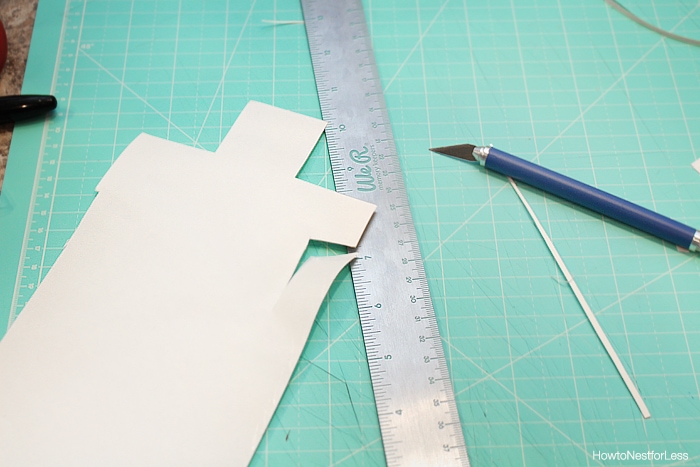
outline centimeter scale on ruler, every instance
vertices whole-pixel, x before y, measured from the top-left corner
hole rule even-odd
[[[326,134],[337,191],[376,204],[377,210],[357,250],[358,258],[351,267],[386,459],[389,466],[469,466],[469,461],[457,407],[434,311],[376,65],[361,0],[339,2],[322,0],[301,0],[323,118],[328,122]]]

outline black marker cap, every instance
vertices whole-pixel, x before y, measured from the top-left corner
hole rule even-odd
[[[0,97],[0,123],[15,122],[36,117],[44,114],[56,108],[57,104],[56,98],[51,95],[18,95],[10,96]]]

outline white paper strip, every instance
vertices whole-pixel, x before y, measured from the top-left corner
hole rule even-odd
[[[697,171],[700,173],[700,158],[693,163],[692,164],[692,165],[695,169]]]
[[[650,418],[650,413],[642,397],[633,381],[632,381],[625,368],[593,312],[557,250],[526,199],[512,178],[509,177],[509,181],[513,188],[525,207],[549,249],[561,271],[564,275],[600,341],[603,345],[632,396],[639,408],[644,418]]]
[[[352,258],[347,255],[309,260],[293,275],[310,238],[355,246],[375,208],[371,205],[304,182],[294,178],[325,128],[324,122],[252,101],[244,110],[215,154],[146,135],[139,136],[123,153],[98,186],[99,193],[66,247],[0,345],[0,463],[4,465],[99,466],[149,465],[246,465],[255,451],[299,357],[320,304],[337,272]]]

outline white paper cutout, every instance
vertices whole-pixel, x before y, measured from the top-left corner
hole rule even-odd
[[[320,303],[339,270],[351,260],[352,255],[309,259],[291,278],[310,238],[355,247],[374,210],[373,205],[294,179],[326,125],[321,121],[252,101],[248,104],[215,154],[142,134],[129,145],[98,186],[98,194],[69,243],[0,345],[0,465],[104,466],[149,465],[247,465],[279,401],[302,350]]]
[[[700,172],[700,158],[693,163],[692,164],[692,165],[699,174]]]
[[[573,277],[568,269],[550,237],[548,235],[528,202],[513,179],[508,177],[510,183],[529,214],[573,292],[595,332],[601,342],[638,407],[643,417],[647,419],[651,417],[650,413],[639,391],[627,372],[623,364],[609,340],[598,320]]]

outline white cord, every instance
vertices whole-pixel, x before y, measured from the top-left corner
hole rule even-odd
[[[605,0],[605,3],[636,23],[665,37],[687,44],[695,46],[700,46],[700,41],[675,34],[671,32],[664,30],[645,21],[630,11],[618,2],[615,0]]]

